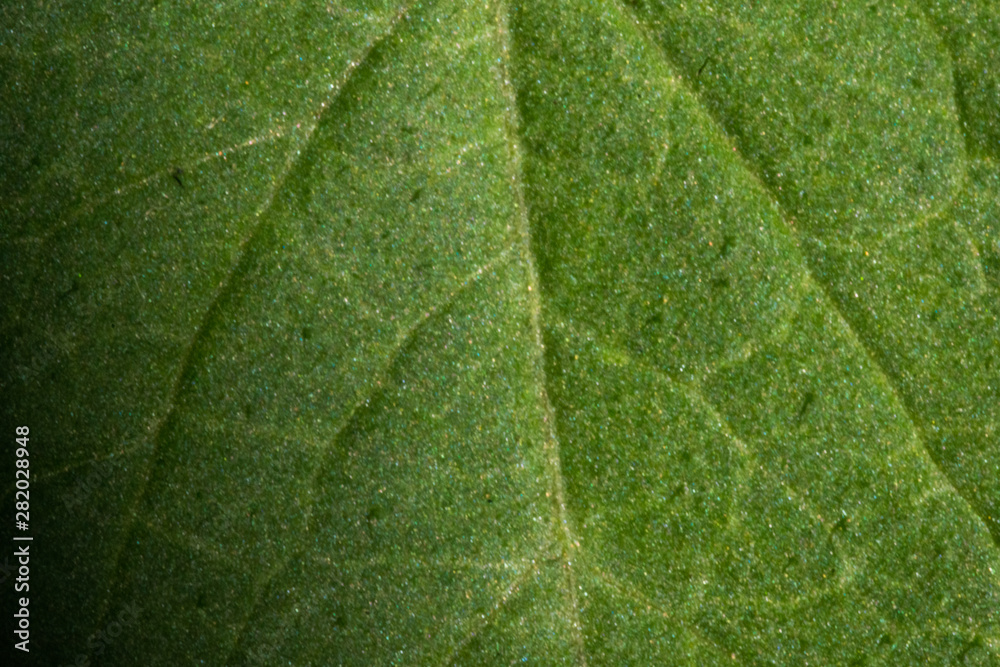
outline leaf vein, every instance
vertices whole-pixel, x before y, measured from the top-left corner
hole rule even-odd
[[[114,583],[119,579],[122,565],[121,560],[130,537],[135,528],[136,516],[146,498],[156,457],[161,445],[161,439],[166,426],[174,414],[185,377],[191,373],[198,341],[205,339],[212,321],[223,301],[235,288],[236,278],[245,275],[249,269],[250,251],[266,230],[274,225],[265,216],[273,204],[275,195],[283,186],[289,174],[297,163],[302,150],[293,145],[289,152],[280,174],[273,182],[265,200],[255,213],[257,220],[237,251],[235,261],[208,304],[179,365],[179,370],[167,397],[164,414],[152,427],[152,449],[142,482],[130,510],[126,515],[120,543],[113,558],[112,581],[104,600],[95,628],[101,627],[110,607]],[[389,25],[381,34],[367,44],[360,58],[356,61],[352,61],[341,77],[341,81],[313,115],[313,121],[306,130],[298,145],[305,148],[327,108],[343,93],[355,72],[368,58],[374,49],[392,34],[399,22],[410,8],[407,4],[401,8]]]
[[[383,367],[367,386],[367,390],[360,394],[333,434],[328,444],[323,449],[307,484],[310,501],[305,513],[306,518],[303,534],[309,534],[313,506],[319,475],[327,456],[334,450],[337,443],[347,432],[347,428],[355,418],[359,409],[368,403],[379,390],[383,381],[395,366],[402,352],[421,330],[432,320],[444,313],[457,296],[470,286],[481,275],[502,264],[510,258],[512,250],[508,248],[465,276],[455,287],[434,305],[430,306],[423,315],[417,317],[399,333]],[[303,545],[276,567],[254,592],[250,610],[242,620],[226,659],[227,663],[235,655],[248,623],[262,602],[263,596],[274,577],[286,568],[289,562],[303,554],[307,547]]]
[[[515,202],[515,223],[522,242],[522,259],[527,272],[529,313],[536,354],[534,360],[539,408],[546,431],[542,436],[552,491],[556,529],[562,536],[562,559],[567,578],[570,620],[573,628],[573,640],[578,665],[585,667],[587,663],[585,644],[579,616],[579,606],[576,593],[576,578],[572,563],[572,551],[579,547],[573,535],[566,506],[554,409],[548,395],[545,365],[545,348],[542,335],[540,282],[531,245],[529,212],[524,194],[521,148],[518,142],[520,125],[517,96],[511,78],[510,61],[514,56],[510,36],[509,20],[510,6],[506,1],[497,5],[497,27],[502,57],[498,69],[498,83],[506,103],[505,120],[511,179]]]
[[[964,501],[970,512],[976,516],[986,529],[996,546],[1000,548],[1000,537],[989,530],[988,518],[958,487],[955,481],[939,464],[928,448],[923,430],[914,416],[912,407],[899,390],[893,377],[882,362],[882,358],[857,330],[826,283],[817,279],[810,263],[806,258],[803,263],[810,280],[821,291],[829,305],[851,337],[864,352],[872,367],[883,378],[893,397],[902,408],[921,447],[923,453],[932,465],[948,482],[955,494]],[[706,116],[711,119],[719,132],[729,140],[734,149],[734,153],[747,173],[770,198],[784,220],[789,221],[791,217],[782,204],[777,193],[762,176],[756,166],[740,149],[739,142],[733,141],[724,123],[712,111],[711,106],[704,103],[698,91],[684,83],[690,95],[698,100]],[[660,43],[650,35],[646,26],[631,7],[618,0],[621,7],[632,16],[643,40],[649,44],[662,59],[676,71],[680,71]],[[794,238],[802,241],[801,235],[793,225],[786,225]]]
[[[611,574],[592,567],[593,574],[598,581],[619,596],[630,599],[648,609],[657,609],[665,617],[675,620],[669,612],[663,609],[659,602],[652,600],[637,589]],[[697,640],[725,658],[730,658],[735,652],[726,649],[712,638],[701,631],[696,624],[678,624],[687,631]]]

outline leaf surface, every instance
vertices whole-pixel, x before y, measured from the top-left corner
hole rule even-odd
[[[632,1],[496,4],[441,1],[413,4],[365,2],[240,6],[70,4],[4,10],[2,128],[4,429],[30,425],[33,504],[32,658],[40,664],[512,664],[997,664],[1000,660],[1000,116],[1000,11],[995,3],[671,3]]]

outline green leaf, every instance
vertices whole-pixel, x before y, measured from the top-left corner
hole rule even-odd
[[[326,4],[61,3],[3,8],[0,71],[3,434],[15,461],[15,426],[29,426],[31,513],[30,537],[30,661],[48,665],[594,664],[1000,665],[1000,9],[995,2],[666,2],[634,0],[505,3],[340,1]]]

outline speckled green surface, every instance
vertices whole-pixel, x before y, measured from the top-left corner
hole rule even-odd
[[[0,248],[3,426],[11,461],[14,423],[32,427],[32,651],[23,664],[183,665],[1000,665],[1000,6],[995,2],[458,2],[354,2],[229,4],[70,2],[0,8]],[[126,608],[141,611],[119,635],[93,643]]]

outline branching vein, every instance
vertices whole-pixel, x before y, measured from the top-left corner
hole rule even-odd
[[[516,227],[522,239],[522,255],[527,274],[527,285],[531,327],[535,342],[536,358],[534,362],[536,371],[537,397],[545,430],[543,436],[557,530],[563,543],[562,556],[567,582],[570,620],[573,628],[573,639],[578,665],[585,666],[587,662],[582,628],[579,617],[579,606],[576,593],[577,586],[573,563],[573,553],[579,546],[573,535],[566,505],[554,409],[548,395],[545,365],[545,352],[542,334],[540,284],[531,244],[530,225],[524,194],[521,148],[518,143],[519,131],[519,116],[516,96],[509,65],[513,56],[508,19],[510,9],[506,2],[500,2],[497,8],[498,33],[501,46],[501,65],[498,73],[499,85],[505,98],[509,161],[511,168],[511,184],[514,191]]]
[[[408,10],[406,5],[399,11],[386,29],[366,46],[359,58],[351,62],[326,100],[322,102],[312,117],[298,145],[292,147],[278,176],[273,182],[265,199],[255,214],[256,221],[237,251],[235,260],[230,270],[210,301],[181,360],[175,380],[167,397],[162,416],[151,426],[153,446],[142,483],[130,510],[125,516],[126,525],[121,532],[121,539],[114,558],[113,577],[120,577],[121,560],[135,525],[136,518],[147,495],[157,453],[161,447],[164,430],[175,410],[185,379],[191,371],[197,345],[207,335],[208,329],[222,303],[235,288],[237,277],[242,277],[249,269],[250,250],[271,223],[267,216],[277,192],[281,189],[320,122],[324,112],[344,91],[353,74],[368,58],[376,46],[384,41],[395,29]],[[101,627],[110,606],[114,587],[110,585],[95,627]]]
[[[957,497],[962,498],[971,513],[975,515],[987,530],[996,544],[1000,547],[1000,538],[989,531],[989,519],[960,490],[948,472],[940,466],[928,447],[923,429],[913,413],[911,405],[900,392],[891,373],[884,366],[881,355],[861,336],[845,313],[840,303],[827,284],[817,279],[810,264],[804,261],[811,282],[825,295],[825,300],[843,324],[844,328],[860,349],[864,351],[872,367],[884,379],[896,402],[901,406],[931,465],[948,481]],[[785,209],[777,193],[760,174],[754,163],[738,150],[740,144],[732,140],[723,122],[713,114],[710,105],[702,104],[703,110],[712,120],[717,129],[734,147],[736,157],[741,163],[745,171],[771,199],[780,212],[782,218],[787,221],[792,218]],[[661,44],[650,35],[631,9],[622,3],[623,10],[629,12],[636,21],[637,28],[644,38],[675,71],[679,70]],[[792,235],[801,239],[801,234],[792,225],[787,225]],[[688,94],[697,99],[701,99],[697,91],[688,86]]]

